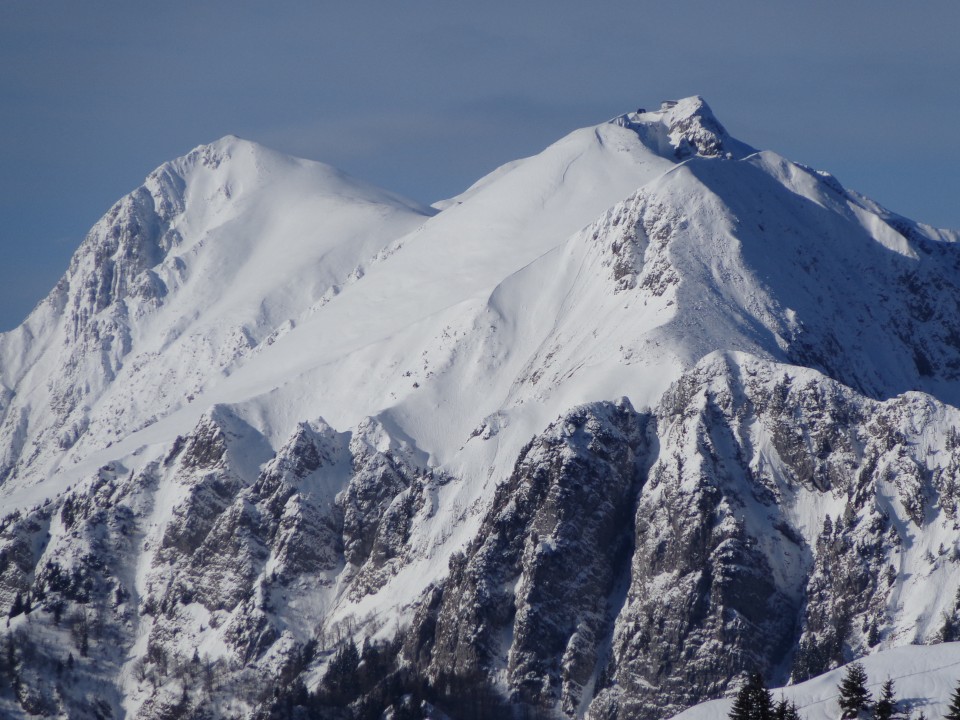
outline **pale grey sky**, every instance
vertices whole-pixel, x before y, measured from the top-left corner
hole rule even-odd
[[[958,1],[817,0],[788,4],[767,0],[582,3],[570,0],[466,3],[437,2],[275,3],[229,1],[142,3],[4,1],[0,13],[0,331],[16,326],[60,276],[88,227],[158,164],[230,132],[289,153],[328,162],[371,182],[428,203],[455,194],[501,163],[536,152],[569,131],[666,98],[702,94],[734,136],[833,173],[845,184],[904,214],[935,225],[960,227],[960,57]]]

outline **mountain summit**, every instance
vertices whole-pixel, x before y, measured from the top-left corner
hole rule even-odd
[[[731,137],[717,119],[705,101],[699,95],[676,101],[664,101],[658,111],[648,111],[641,108],[635,113],[629,113],[615,118],[612,122],[634,130],[651,150],[669,159],[683,160],[694,156],[707,157],[742,158],[755,150]]]
[[[732,138],[700,97],[694,96],[573,132],[538,154],[500,167],[458,196],[426,208],[317,163],[287,157],[230,135],[160,167],[93,226],[58,285],[17,330],[0,335],[0,606],[9,611],[11,691],[0,690],[0,714],[130,718],[265,717],[298,704],[329,717],[378,717],[416,696],[456,718],[457,697],[551,717],[662,718],[732,688],[756,668],[771,682],[802,681],[879,650],[960,638],[956,526],[960,487],[960,236],[897,216],[819,172]]]

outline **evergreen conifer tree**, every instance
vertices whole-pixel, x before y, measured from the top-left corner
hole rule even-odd
[[[736,697],[729,716],[730,720],[774,720],[774,710],[772,698],[764,683],[762,676],[758,673],[753,673],[747,683],[741,688]]]
[[[943,612],[942,617],[943,623],[939,632],[939,638],[940,642],[951,642],[956,640],[958,635],[958,629],[952,613]]]
[[[12,671],[16,669],[18,662],[16,647],[12,634],[8,634],[6,637],[6,646],[5,651],[7,668]]]
[[[773,716],[774,720],[784,720],[787,710],[788,703],[781,695],[781,699],[774,705]]]
[[[867,679],[866,671],[861,663],[855,662],[848,666],[846,673],[838,688],[840,693],[839,702],[842,720],[852,720],[859,717],[863,713],[870,709],[871,697],[866,687]]]
[[[960,682],[954,690],[951,697],[950,704],[944,717],[944,720],[960,720]]]
[[[799,710],[795,702],[789,702],[782,698],[774,707],[773,716],[774,720],[800,720]]]
[[[898,716],[898,704],[896,699],[893,680],[888,678],[884,683],[881,690],[880,696],[875,705],[873,717],[877,720],[892,720]]]
[[[339,647],[327,669],[323,682],[327,688],[331,699],[335,704],[345,705],[355,700],[359,689],[358,667],[360,660],[359,652],[354,641],[350,639]]]

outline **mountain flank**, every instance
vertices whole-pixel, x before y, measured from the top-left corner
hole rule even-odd
[[[726,701],[755,672],[799,702],[824,700],[824,678],[855,659],[893,671],[901,659],[936,678],[960,656],[960,387],[960,235],[894,214],[821,172],[732,138],[701,97],[691,97],[573,132],[538,154],[503,166],[456,197],[425,207],[324,165],[287,157],[231,135],[161,166],[90,229],[61,281],[16,330],[0,335],[0,609],[0,716],[9,717],[196,719],[471,717],[615,718],[720,717]]]

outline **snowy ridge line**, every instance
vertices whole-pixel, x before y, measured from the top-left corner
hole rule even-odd
[[[928,668],[914,672],[896,676],[887,676],[881,681],[867,683],[866,687],[870,688],[882,686],[887,679],[896,681],[906,678],[919,676],[928,674],[933,671],[947,669],[945,668],[960,666],[960,660],[954,662]],[[840,697],[839,693],[802,705],[798,705],[799,710],[825,703]],[[770,692],[784,689],[782,688],[776,688]],[[960,681],[960,676],[957,680]]]

